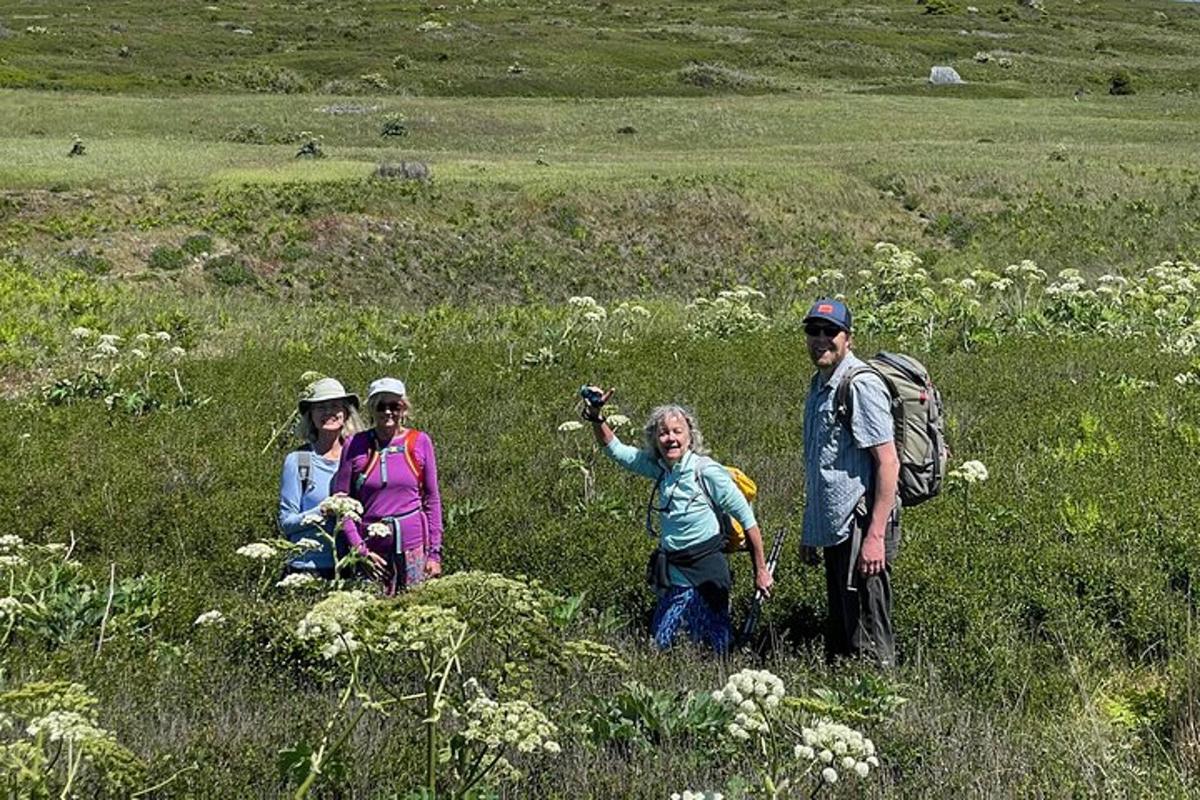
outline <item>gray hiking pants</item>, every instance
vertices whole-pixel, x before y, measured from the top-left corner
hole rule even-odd
[[[890,569],[898,550],[900,539],[899,507],[888,522],[885,534],[885,569],[876,575],[865,576],[857,568],[858,557],[869,514],[856,512],[853,518],[850,536],[840,544],[823,550],[829,611],[825,630],[825,651],[828,662],[847,656],[864,658],[884,667],[894,666],[896,657],[895,637],[892,625],[892,593],[890,583]]]

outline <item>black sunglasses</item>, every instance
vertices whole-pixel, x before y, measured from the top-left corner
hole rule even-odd
[[[402,402],[385,402],[377,404],[376,408],[381,413],[386,412],[395,414],[401,412],[403,408]]]
[[[806,335],[813,337],[823,336],[829,338],[834,338],[839,334],[843,332],[842,328],[831,325],[807,324],[804,327]]]

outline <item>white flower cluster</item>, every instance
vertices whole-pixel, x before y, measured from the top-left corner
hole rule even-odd
[[[589,323],[593,325],[599,325],[605,322],[608,316],[606,309],[590,296],[573,296],[568,299],[568,304],[575,310],[575,314],[580,322]]]
[[[294,543],[294,548],[301,552],[308,552],[322,549],[322,543],[312,538],[304,537]]]
[[[278,588],[289,589],[300,588],[313,585],[319,580],[313,575],[301,572],[294,572],[285,576],[274,585]]]
[[[975,460],[971,460],[965,462],[955,469],[950,471],[948,477],[952,480],[968,486],[986,481],[989,476],[988,470],[982,462]]]
[[[449,660],[453,655],[466,624],[452,608],[418,604],[405,607],[392,614],[386,629],[386,639],[383,648],[391,652],[434,653],[443,661]]]
[[[319,504],[318,508],[325,516],[334,516],[340,519],[347,518],[360,522],[363,509],[361,503],[345,494],[340,492],[329,496]]]
[[[385,538],[391,535],[391,530],[385,523],[379,522],[374,522],[367,526],[366,533],[368,538]]]
[[[224,614],[220,611],[215,609],[203,613],[198,616],[194,622],[194,626],[205,627],[213,627],[223,625],[227,620]]]
[[[15,597],[11,596],[0,597],[0,620],[9,619],[15,619],[18,615],[23,607],[21,602]]]
[[[750,739],[754,732],[766,732],[769,728],[766,716],[767,712],[776,709],[786,693],[781,679],[767,670],[744,669],[729,677],[724,688],[713,692],[712,697],[725,708],[736,713],[734,718],[725,729],[732,738],[744,741]]]
[[[1173,379],[1176,384],[1182,387],[1193,386],[1200,386],[1200,376],[1196,372],[1188,371],[1190,372],[1176,374]]]
[[[802,743],[795,745],[794,754],[797,759],[811,762],[810,766],[823,764],[820,775],[823,782],[833,784],[839,779],[839,769],[861,778],[867,777],[871,768],[879,766],[874,743],[859,732],[845,725],[822,719],[814,728],[802,728]]]
[[[13,534],[0,535],[0,551],[6,552],[10,550],[14,550],[19,548],[24,544],[24,540],[20,536]]]
[[[742,333],[760,330],[769,325],[769,319],[751,306],[754,300],[765,298],[763,293],[748,286],[740,285],[731,290],[723,290],[714,298],[697,298],[686,307],[693,317],[687,327],[695,335],[727,338]]]
[[[673,792],[670,796],[670,800],[724,800],[724,795],[719,792],[710,792],[686,790],[682,792]]]
[[[28,735],[35,738],[44,736],[51,742],[62,741],[78,745],[99,741],[112,741],[112,735],[107,731],[97,726],[94,721],[75,711],[56,709],[32,721],[26,729]]]
[[[252,559],[261,560],[269,560],[273,558],[277,555],[277,550],[270,544],[261,541],[244,545],[236,550],[236,554]]]
[[[560,424],[557,429],[559,433],[569,433],[576,432],[583,429],[585,426],[581,422],[573,420],[569,420]]]
[[[618,317],[639,317],[643,319],[647,319],[651,317],[650,311],[640,304],[623,301],[613,310],[612,315]]]
[[[4,554],[0,556],[0,567],[16,567],[26,565],[26,561],[22,556],[14,554]]]
[[[323,644],[321,652],[325,658],[331,659],[342,653],[356,650],[361,644],[355,637],[353,628],[364,608],[373,602],[372,596],[362,591],[338,591],[330,594],[315,605],[297,625],[297,637],[304,641],[321,640]]]
[[[482,695],[473,699],[466,708],[467,725],[462,735],[468,742],[477,742],[492,750],[510,746],[523,753],[531,753],[539,750],[554,755],[561,753],[561,747],[554,738],[558,732],[557,726],[542,712],[526,701],[518,700],[498,702]]]

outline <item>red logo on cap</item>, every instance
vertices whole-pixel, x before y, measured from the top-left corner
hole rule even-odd
[[[835,309],[831,304],[819,304],[817,308],[818,313],[833,313]]]

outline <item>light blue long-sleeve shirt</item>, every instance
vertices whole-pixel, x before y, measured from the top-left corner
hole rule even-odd
[[[757,524],[752,508],[725,469],[715,462],[703,459],[690,450],[673,467],[637,448],[625,444],[615,437],[605,448],[608,457],[625,469],[653,480],[663,477],[653,501],[660,527],[659,544],[666,552],[680,550],[720,535],[720,523],[698,482],[701,478],[698,466],[704,466],[702,473],[713,502],[748,529]],[[669,571],[670,582],[677,585],[690,585],[673,566]]]
[[[329,460],[309,450],[311,463],[307,491],[302,491],[298,462],[300,454],[298,449],[289,454],[284,461],[280,486],[278,518],[279,527],[286,538],[294,542],[306,537],[321,542],[323,548],[302,554],[290,562],[291,567],[298,569],[333,569],[335,562],[334,555],[328,541],[317,527],[304,524],[302,520],[308,513],[316,513],[318,505],[329,496],[331,483],[339,461]],[[328,532],[332,532],[333,520],[326,522]]]

